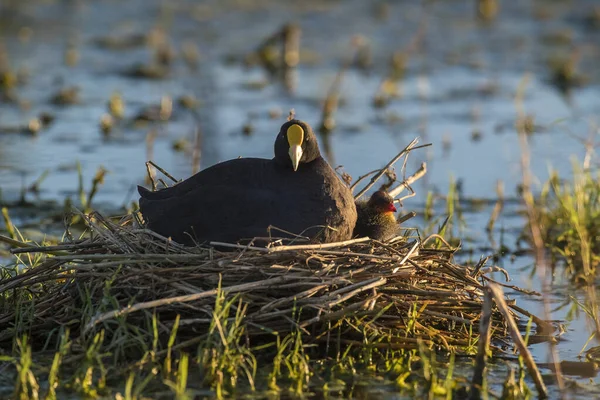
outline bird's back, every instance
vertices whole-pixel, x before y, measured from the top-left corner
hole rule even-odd
[[[350,238],[356,219],[356,214],[350,191],[346,187],[340,188],[342,184],[326,162],[320,159],[303,166],[296,172],[283,168],[272,160],[246,158],[231,160],[211,167],[172,187],[155,192],[140,188],[140,209],[150,229],[184,244],[191,244],[195,242],[216,241],[234,242],[255,237],[267,237],[269,225],[288,232],[319,238],[325,242]],[[317,234],[323,228],[306,229],[317,225],[332,225],[338,232],[325,230],[321,236]],[[288,236],[272,229],[273,236]]]

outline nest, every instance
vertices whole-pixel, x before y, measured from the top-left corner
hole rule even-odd
[[[183,247],[153,232],[131,224],[131,216],[120,221],[111,221],[95,213],[83,217],[89,229],[84,239],[47,247],[31,246],[12,250],[23,260],[36,254],[45,254],[36,266],[0,279],[0,342],[8,345],[13,338],[28,332],[44,344],[60,328],[69,328],[72,338],[87,338],[98,332],[114,335],[125,326],[131,331],[158,321],[159,337],[169,337],[175,325],[178,341],[183,347],[198,344],[214,327],[217,309],[228,301],[231,313],[219,317],[226,321],[236,321],[244,326],[244,339],[253,344],[271,341],[277,336],[300,332],[306,344],[326,345],[335,340],[339,345],[370,346],[397,349],[415,349],[419,343],[459,353],[472,353],[477,338],[486,282],[492,280],[484,275],[482,265],[462,266],[454,262],[455,251],[437,235],[422,240],[418,237],[399,237],[386,243],[363,238],[337,243],[318,245],[285,245],[263,248],[230,244],[230,251]],[[492,315],[492,338],[506,337],[506,320],[495,310]],[[531,315],[512,304],[514,318]]]
[[[53,246],[33,246],[4,237],[0,238],[13,246],[18,262],[13,270],[0,269],[0,348],[14,345],[13,339],[29,335],[29,343],[47,348],[48,344],[61,342],[67,333],[73,341],[71,362],[85,357],[86,349],[93,348],[129,362],[167,354],[174,348],[184,349],[205,344],[205,351],[218,342],[227,347],[233,342],[250,349],[276,349],[288,337],[300,338],[302,343],[327,354],[333,349],[416,349],[423,345],[460,354],[474,354],[481,329],[484,346],[478,352],[484,356],[491,335],[493,351],[509,334],[520,340],[514,320],[531,319],[540,327],[547,328],[547,324],[506,299],[499,287],[486,273],[498,268],[484,268],[485,259],[475,265],[459,265],[453,257],[457,250],[437,234],[423,239],[415,229],[384,243],[366,237],[337,243],[288,245],[276,240],[267,247],[212,242],[213,248],[184,247],[145,228],[134,213],[120,220],[106,219],[97,213],[79,214],[88,231],[79,240],[73,240],[68,229],[64,243]],[[357,200],[386,174],[390,182],[382,187],[398,201],[415,195],[410,185],[426,173],[426,164],[391,189],[398,176],[390,173],[390,167],[404,155],[403,172],[409,151],[419,148],[416,138],[384,167],[359,177],[351,189],[370,176],[370,181],[355,195]],[[497,307],[490,307],[493,286]],[[406,188],[411,192],[403,198],[397,198]],[[343,174],[341,178],[350,184],[351,178]]]

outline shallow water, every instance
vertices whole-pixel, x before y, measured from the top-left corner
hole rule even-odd
[[[335,115],[337,127],[329,137],[330,161],[355,176],[383,165],[417,135],[434,146],[414,153],[408,163],[409,174],[426,160],[429,174],[414,186],[418,195],[404,203],[405,210],[421,210],[427,191],[445,193],[452,178],[460,180],[462,197],[494,199],[497,180],[505,182],[506,197],[516,197],[521,177],[521,151],[515,128],[515,92],[525,76],[528,80],[523,101],[525,113],[534,117],[535,132],[530,137],[532,171],[541,183],[551,167],[568,175],[572,156],[582,159],[585,151],[582,141],[597,136],[600,110],[599,57],[600,30],[582,23],[596,2],[582,0],[571,2],[502,2],[498,18],[488,25],[475,18],[473,1],[415,2],[311,1],[296,5],[272,1],[173,1],[163,4],[157,0],[101,1],[31,1],[0,4],[0,40],[12,70],[27,70],[27,82],[14,90],[27,107],[0,101],[0,130],[22,126],[43,111],[52,113],[56,121],[36,135],[0,132],[0,187],[3,200],[17,200],[24,184],[29,185],[47,168],[50,172],[38,196],[62,202],[66,195],[76,197],[77,183],[76,160],[81,162],[86,188],[100,164],[110,171],[95,201],[100,208],[114,209],[137,199],[131,188],[144,182],[148,132],[155,132],[151,159],[175,176],[182,179],[192,174],[192,155],[172,150],[173,142],[185,137],[193,147],[196,128],[202,132],[200,167],[239,156],[271,157],[272,140],[290,108],[295,108],[296,116],[318,126],[322,103],[342,62],[352,54],[351,38],[361,34],[370,44],[373,65],[366,71],[351,67],[345,72],[340,91],[341,104]],[[178,57],[163,80],[129,78],[123,75],[132,65],[151,61],[153,50],[143,45],[119,50],[100,47],[96,40],[111,35],[118,37],[145,33],[160,26],[179,53],[182,43],[194,43],[201,55],[197,70],[191,69]],[[295,22],[302,28],[301,61],[296,71],[297,86],[292,93],[258,66],[246,67],[239,61],[286,22]],[[201,102],[197,120],[189,111],[176,106],[172,120],[134,128],[123,122],[108,138],[100,133],[99,122],[114,91],[122,93],[129,119],[145,106],[158,104],[162,96],[195,95]],[[570,54],[576,48],[580,55],[579,68],[587,83],[565,95],[552,84],[548,58]],[[400,95],[383,108],[373,107],[373,100],[394,52],[410,50],[406,73],[399,85]],[[473,258],[486,254],[478,248],[491,245],[483,230],[493,205],[466,214],[466,249],[473,249]],[[570,324],[558,348],[562,359],[575,360],[590,332],[583,317]],[[499,242],[501,228],[506,230],[504,241],[511,250],[524,220],[517,214],[519,203],[507,205],[492,236]],[[510,271],[514,284],[539,290],[538,280],[521,271],[534,260],[522,257],[499,263]],[[49,100],[60,88],[78,86],[80,99],[76,105],[55,106]],[[74,68],[64,64],[67,46],[77,49],[80,61]],[[563,284],[554,292],[553,302],[560,303],[571,290]],[[541,305],[519,298],[524,307],[541,316]],[[545,361],[547,345],[531,346],[538,360]],[[16,224],[30,220],[33,214],[14,211]],[[565,319],[565,309],[552,314],[554,319]],[[241,133],[248,122],[253,127],[251,135]],[[570,44],[559,44],[560,37],[570,38]]]

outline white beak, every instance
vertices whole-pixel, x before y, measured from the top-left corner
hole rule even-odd
[[[291,145],[289,151],[289,155],[292,162],[293,170],[297,171],[299,164],[300,161],[302,157],[303,153],[302,147],[299,145]]]

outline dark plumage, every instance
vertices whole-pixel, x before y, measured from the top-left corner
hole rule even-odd
[[[256,237],[269,237],[268,229],[270,225],[294,234],[301,234],[322,242],[345,240],[351,237],[356,220],[356,210],[351,191],[341,181],[330,166],[321,156],[316,137],[308,124],[298,120],[291,120],[282,125],[274,144],[275,157],[271,159],[245,158],[231,160],[214,165],[169,188],[153,192],[138,186],[140,196],[140,209],[149,228],[180,243],[191,244],[209,241],[235,242]],[[272,230],[271,235],[279,237],[288,236],[278,230]],[[324,229],[324,225],[334,229]]]
[[[393,198],[384,191],[380,190],[375,192],[368,201],[359,201],[356,203],[357,215],[357,222],[354,231],[354,236],[364,237],[367,236],[372,239],[380,240],[384,241],[392,238],[398,233],[399,227],[395,215],[396,209],[394,205]]]

